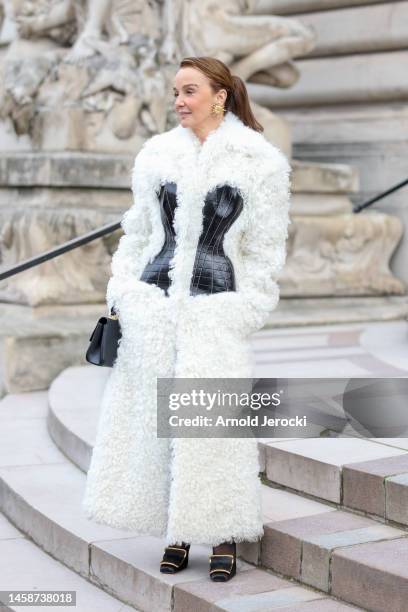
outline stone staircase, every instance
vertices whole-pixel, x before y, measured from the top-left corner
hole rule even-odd
[[[130,532],[96,524],[85,518],[80,505],[97,425],[99,398],[111,370],[89,366],[68,368],[57,377],[48,391],[9,395],[0,402],[0,421],[3,435],[0,450],[0,508],[5,515],[0,521],[0,589],[68,589],[77,591],[77,608],[119,611],[135,609],[147,612],[261,611],[280,609],[287,611],[340,611],[350,609],[395,612],[407,611],[408,566],[407,491],[408,454],[406,440],[367,440],[350,437],[338,438],[260,440],[260,461],[262,470],[265,534],[261,544],[240,543],[237,577],[225,584],[212,583],[208,576],[209,546],[192,545],[188,570],[172,577],[157,571],[165,543],[159,538],[136,536]]]
[[[18,591],[29,590],[51,589],[76,592],[76,609],[83,611],[97,610],[99,612],[126,612],[134,611],[133,607],[124,604],[101,589],[93,585],[79,575],[48,555],[26,537],[5,518],[0,513],[0,568],[1,576],[0,581],[1,589]],[[21,610],[20,606],[3,606],[0,601],[0,611],[5,612],[11,610]],[[46,609],[41,606],[24,606],[28,610],[39,610]],[[60,606],[64,610],[68,610],[68,606]]]

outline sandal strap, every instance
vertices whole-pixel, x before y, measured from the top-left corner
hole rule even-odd
[[[164,551],[163,559],[160,563],[160,565],[169,565],[177,568],[181,566],[185,559],[188,553],[188,548],[172,547],[170,546],[165,548],[165,553]]]
[[[235,555],[225,554],[212,554],[209,558],[211,568],[209,573],[218,572],[223,572],[229,574],[232,572],[236,559]]]

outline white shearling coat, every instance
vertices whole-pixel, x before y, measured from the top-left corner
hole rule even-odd
[[[248,335],[262,328],[279,299],[277,277],[285,262],[289,220],[290,166],[284,154],[257,132],[248,127],[232,112],[227,112],[220,126],[211,132],[202,144],[192,130],[181,125],[147,140],[136,157],[132,177],[133,203],[122,219],[124,234],[112,259],[112,275],[107,286],[107,304],[119,313],[122,335],[117,358],[104,390],[96,440],[88,473],[83,505],[86,516],[96,522],[133,531],[138,534],[164,537],[167,545],[184,542],[215,545],[225,541],[256,541],[263,536],[263,527],[257,439],[250,438],[156,438],[156,377],[236,377],[251,378],[254,373]],[[225,234],[223,246],[234,267],[236,290],[206,295],[190,295],[190,285],[195,256],[202,226],[202,210],[206,193],[225,183],[238,188],[243,198],[243,210]],[[171,281],[168,297],[158,286],[139,280],[144,268],[162,249],[164,236],[157,193],[166,181],[177,183],[177,206],[174,220],[176,247],[169,274]]]

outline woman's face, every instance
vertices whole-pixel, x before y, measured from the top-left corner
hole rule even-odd
[[[212,105],[216,103],[224,105],[227,95],[226,89],[222,89],[215,94],[211,88],[209,79],[200,71],[191,67],[182,67],[177,73],[174,80],[174,87],[175,109],[181,121],[181,125],[185,127],[196,128],[204,125],[210,119],[211,124],[214,120],[214,116],[211,112]]]

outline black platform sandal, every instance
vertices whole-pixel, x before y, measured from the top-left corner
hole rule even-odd
[[[189,554],[190,544],[189,544],[184,547],[182,546],[170,546],[166,547],[164,552],[163,559],[160,563],[160,572],[165,573],[172,574],[180,571],[184,569],[188,566],[188,558]]]
[[[224,582],[230,580],[236,573],[236,544],[234,541],[234,554],[213,554],[209,556],[210,564],[210,570],[209,572],[211,580],[215,581]]]

